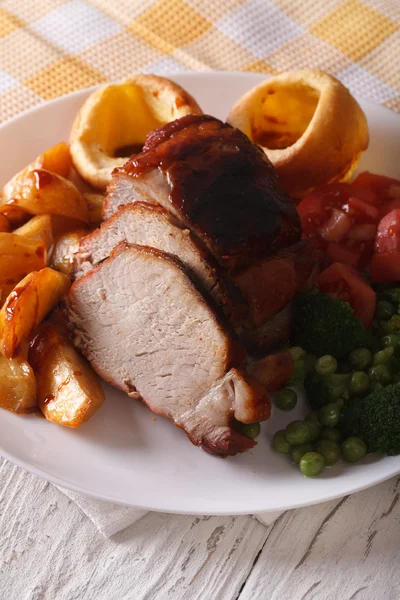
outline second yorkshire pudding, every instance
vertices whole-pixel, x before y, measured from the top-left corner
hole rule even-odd
[[[72,128],[70,142],[71,155],[75,167],[82,178],[96,188],[105,189],[110,181],[113,169],[123,165],[131,154],[140,152],[146,136],[150,131],[187,114],[202,114],[201,110],[194,98],[177,84],[165,78],[152,75],[137,75],[118,84],[107,85],[92,93],[79,111]]]
[[[283,73],[264,82],[252,89],[233,106],[227,120],[231,125],[240,129],[255,143],[261,146],[277,170],[285,190],[294,197],[302,197],[307,191],[316,186],[327,182],[348,180],[356,167],[362,152],[367,148],[369,139],[366,117],[357,102],[345,86],[332,76],[320,71],[303,70]]]

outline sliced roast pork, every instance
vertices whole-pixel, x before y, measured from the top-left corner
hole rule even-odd
[[[246,374],[243,367],[245,352],[235,336],[210,306],[206,296],[198,290],[181,261],[169,254],[155,249],[121,242],[109,257],[73,284],[69,294],[68,313],[75,343],[89,360],[97,373],[106,381],[136,398],[140,396],[153,412],[167,417],[183,430],[194,444],[213,454],[223,456],[236,454],[254,446],[255,441],[238,432],[234,426],[235,420],[246,423],[268,419],[271,403],[258,383]]]
[[[238,323],[247,316],[247,305],[234,285],[224,281],[220,276],[218,267],[209,253],[196,242],[189,230],[181,228],[178,223],[170,213],[161,207],[141,202],[137,202],[132,204],[124,205],[98,229],[81,240],[79,250],[75,257],[74,278],[78,279],[109,256],[118,243],[122,241],[152,247],[177,256],[187,268],[191,271],[202,286],[214,299],[233,323]]]
[[[240,131],[212,117],[205,115],[189,115],[168,124],[149,134],[142,152],[132,156],[124,166],[115,170],[104,207],[104,219],[109,218],[121,205],[140,200],[161,205],[172,213],[177,220],[199,237],[222,266],[236,268],[251,263],[299,241],[301,234],[300,223],[295,206],[283,193],[279,187],[274,168],[262,150],[255,145]]]

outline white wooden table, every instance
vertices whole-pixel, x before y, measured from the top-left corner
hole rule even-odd
[[[251,517],[192,517],[150,513],[126,530],[109,539],[104,538],[75,504],[50,484],[25,472],[6,461],[1,461],[0,469],[0,600],[317,600],[400,600],[399,552],[400,548],[400,478],[396,478],[365,491],[340,500],[284,513],[273,526],[265,527]]]

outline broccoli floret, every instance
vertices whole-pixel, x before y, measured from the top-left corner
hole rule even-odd
[[[342,432],[345,436],[356,435],[365,441],[369,452],[378,451],[390,455],[400,455],[400,382],[387,386],[383,389],[348,404],[343,411],[341,425]]]
[[[313,409],[317,409],[330,402],[333,402],[342,396],[346,392],[347,384],[351,375],[349,374],[337,373],[329,375],[319,375],[316,371],[312,371],[305,376],[304,387],[310,404]]]
[[[354,349],[370,346],[370,337],[360,321],[354,316],[352,307],[346,302],[333,298],[327,294],[308,292],[298,296],[294,303],[294,342],[306,350],[320,356],[327,354],[332,355],[337,359],[341,359]]]

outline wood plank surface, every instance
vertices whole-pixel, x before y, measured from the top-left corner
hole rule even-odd
[[[150,513],[129,528],[110,539],[105,539],[76,505],[56,488],[3,460],[0,467],[0,598],[6,600],[289,600],[319,599],[398,600],[400,596],[400,570],[397,565],[400,546],[400,515],[399,507],[400,477],[347,498],[313,507],[286,512],[271,527],[265,527],[251,517],[193,517]]]

